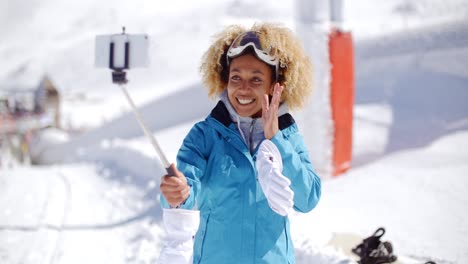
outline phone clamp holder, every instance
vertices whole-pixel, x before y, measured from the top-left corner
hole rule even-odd
[[[126,84],[128,81],[126,77],[126,73],[125,70],[130,68],[129,67],[129,59],[130,47],[130,43],[127,38],[127,41],[125,42],[124,53],[124,65],[119,67],[116,67],[114,61],[115,42],[113,41],[110,42],[109,57],[109,68],[112,69],[112,79],[113,83],[118,84]],[[125,35],[125,27],[123,27],[122,30],[122,35]]]

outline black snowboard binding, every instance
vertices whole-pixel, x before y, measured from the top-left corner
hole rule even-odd
[[[376,230],[373,235],[363,240],[364,241],[351,250],[352,252],[360,257],[359,264],[376,264],[391,263],[397,260],[397,257],[393,253],[393,249],[392,244],[388,241],[381,242],[380,238],[385,234],[385,229],[381,227]]]

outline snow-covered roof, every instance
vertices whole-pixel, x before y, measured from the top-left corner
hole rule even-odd
[[[6,74],[6,76],[0,82],[0,90],[8,93],[17,92],[30,91],[35,90],[40,82],[44,78],[45,74],[44,70],[40,67],[31,63],[22,65],[16,69]]]

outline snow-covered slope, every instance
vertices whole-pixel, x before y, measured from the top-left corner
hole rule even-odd
[[[359,109],[379,105],[385,108],[389,117],[374,117],[375,126],[387,127],[387,141],[379,154],[385,154],[397,151],[425,146],[441,136],[457,131],[468,129],[468,106],[466,102],[468,94],[468,20],[441,24],[436,27],[430,26],[401,32],[376,38],[370,38],[356,42],[356,92],[355,101],[358,106],[357,117],[358,124],[367,117],[361,117]],[[366,157],[356,157],[356,165],[366,161]],[[373,153],[373,158],[379,157],[378,153]]]

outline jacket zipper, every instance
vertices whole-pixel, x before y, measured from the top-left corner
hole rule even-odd
[[[249,131],[250,131],[249,140],[249,149],[250,153],[253,153],[253,148],[252,144],[253,140],[253,135],[254,127],[256,119],[253,119],[251,123]]]
[[[251,123],[249,131],[250,131],[249,140],[249,150],[252,156],[254,154],[253,143],[253,135],[256,119],[253,119]],[[255,213],[254,234],[254,238],[256,238],[257,234],[257,210],[257,204],[255,201]],[[257,173],[255,168],[254,170],[255,180],[255,184],[256,188],[255,189],[255,198],[257,194],[257,193],[256,189],[258,184],[257,179]],[[256,252],[255,251],[255,244],[254,242],[253,259],[255,261]]]

